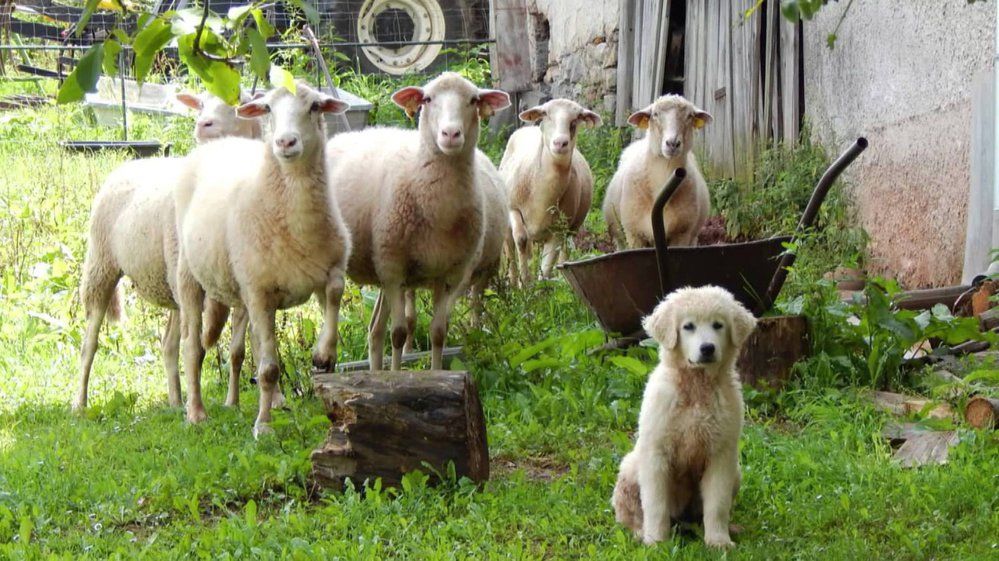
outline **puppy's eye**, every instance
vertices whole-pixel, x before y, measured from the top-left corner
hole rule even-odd
[[[683,329],[687,331],[693,331],[695,330],[695,326],[692,322],[688,322],[683,325]]]
[[[722,323],[717,321],[712,324],[713,329],[718,330],[722,329],[724,327]]]
[[[477,101],[478,103],[478,98],[472,97],[469,103],[469,105],[476,105]]]
[[[312,112],[316,112],[318,111],[320,107],[319,102],[313,102],[310,107],[310,111]]]

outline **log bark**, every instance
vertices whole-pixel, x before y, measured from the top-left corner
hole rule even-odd
[[[964,417],[967,423],[974,428],[985,429],[992,429],[999,428],[999,399],[980,396],[975,396],[969,400],[966,406]]]
[[[488,480],[489,462],[484,417],[476,386],[467,372],[439,371],[404,372],[366,372],[347,374],[318,374],[314,376],[314,385],[333,424],[325,442],[312,453],[313,478],[321,485],[341,490],[347,477],[359,488],[366,480],[372,482],[380,477],[384,487],[398,486],[404,474],[418,469],[432,476],[448,474],[448,463],[453,462],[456,475],[480,482]]]
[[[992,298],[999,289],[999,282],[993,281],[985,281],[972,296],[972,314],[977,317],[983,314],[994,307],[994,303],[992,302]]]
[[[972,288],[970,285],[960,285],[940,288],[913,290],[900,293],[896,299],[896,304],[899,309],[918,310],[930,309],[937,304],[945,304],[953,313],[955,304],[958,299]]]
[[[792,368],[795,363],[809,355],[810,345],[807,319],[803,316],[779,316],[760,318],[757,327],[744,346],[737,362],[737,367],[743,383],[758,387],[780,388],[790,379]]]

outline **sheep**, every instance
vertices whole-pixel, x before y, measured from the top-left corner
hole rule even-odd
[[[73,405],[74,410],[81,411],[87,407],[89,377],[97,348],[99,331],[105,315],[117,320],[122,313],[118,285],[122,276],[130,276],[141,298],[153,304],[170,310],[166,328],[161,343],[168,383],[168,402],[174,408],[181,405],[178,359],[180,332],[179,316],[174,283],[176,252],[173,188],[178,178],[180,158],[152,158],[126,162],[111,173],[102,186],[93,203],[87,255],[84,262],[80,293],[86,316],[86,327],[81,353],[81,370],[79,390]],[[259,123],[236,118],[235,109],[213,95],[181,93],[176,97],[183,103],[199,111],[193,136],[201,144],[224,136],[260,137]],[[234,335],[230,349],[230,385],[226,405],[235,405],[238,400],[238,377],[245,351],[244,337],[238,335],[245,332],[245,314],[236,311],[233,322]],[[229,312],[213,302],[209,304],[210,316]]]
[[[597,127],[602,123],[599,115],[568,99],[555,99],[521,112],[520,119],[529,123],[540,122],[540,126],[519,128],[509,139],[499,169],[509,193],[511,227],[520,269],[520,283],[525,286],[530,282],[529,263],[534,242],[544,243],[540,278],[550,278],[567,233],[577,231],[591,207],[593,180],[588,163],[576,147],[577,127],[582,124]],[[517,283],[517,263],[508,247],[511,283]],[[558,223],[567,227],[567,231],[555,232]]]
[[[470,290],[471,326],[476,327],[480,325],[483,308],[482,301],[485,289],[489,282],[499,269],[505,241],[509,236],[510,229],[508,219],[509,208],[505,186],[495,166],[484,153],[476,149],[476,163],[482,173],[490,180],[486,184],[492,187],[485,190],[484,240],[479,262],[472,275]],[[406,291],[406,319],[407,335],[403,350],[403,354],[412,352],[416,322],[415,291],[411,289]],[[381,305],[382,295],[380,292],[376,307]]]
[[[391,99],[412,117],[419,111],[418,131],[385,128],[374,128],[339,135],[331,139],[326,147],[337,179],[334,188],[355,242],[348,269],[348,276],[358,284],[381,286],[388,313],[374,313],[368,336],[370,367],[375,370],[381,369],[385,327],[390,314],[392,321],[392,370],[399,370],[407,331],[405,320],[405,292],[406,288],[431,287],[434,301],[431,328],[431,369],[442,369],[443,351],[449,317],[456,295],[467,285],[481,257],[484,239],[485,197],[489,179],[475,162],[480,119],[508,106],[510,97],[502,91],[481,89],[457,74],[447,72],[421,87],[406,87],[394,93]]]
[[[186,160],[175,192],[178,244],[177,281],[183,328],[187,334],[183,354],[188,387],[187,420],[195,424],[207,418],[199,389],[204,352],[200,334],[205,295],[230,307],[245,307],[250,318],[258,360],[257,375],[261,390],[253,436],[269,432],[270,412],[280,372],[275,330],[275,311],[299,305],[315,293],[326,316],[312,357],[315,367],[328,368],[335,364],[339,307],[352,243],[329,183],[330,177],[324,147],[325,135],[324,113],[343,113],[349,105],[300,83],[294,93],[282,87],[240,106],[236,113],[245,118],[268,116],[266,142],[230,137],[200,146]]]
[[[664,95],[644,109],[630,115],[628,122],[640,129],[647,130],[645,137],[630,144],[622,153],[618,167],[607,189],[603,206],[603,212],[611,239],[619,249],[651,246],[653,242],[651,212],[654,200],[676,168],[685,167],[687,175],[664,210],[667,240],[672,245],[696,245],[698,234],[707,220],[710,210],[710,198],[706,183],[699,170],[695,157],[691,151],[694,131],[712,122],[712,116],[679,95]]]

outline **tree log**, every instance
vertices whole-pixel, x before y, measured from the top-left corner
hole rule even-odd
[[[489,464],[484,417],[476,386],[467,372],[441,371],[399,372],[366,372],[348,374],[318,374],[314,376],[314,385],[333,424],[325,442],[312,453],[313,477],[321,485],[341,490],[347,477],[359,487],[367,480],[373,483],[376,478],[381,478],[384,487],[399,486],[404,474],[417,469],[429,474],[434,481],[437,475],[447,475],[449,462],[453,462],[456,475],[480,482],[488,480]]]
[[[980,396],[975,396],[969,400],[966,406],[964,416],[967,423],[974,428],[985,429],[990,429],[999,428],[999,399]]]
[[[757,327],[744,346],[737,362],[737,367],[743,383],[758,387],[768,387],[779,390],[790,378],[792,368],[795,363],[809,355],[810,345],[807,320],[804,316],[778,316],[759,318]]]

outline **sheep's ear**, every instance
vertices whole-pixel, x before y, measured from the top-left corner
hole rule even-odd
[[[628,119],[628,123],[639,129],[646,129],[649,127],[649,123],[651,116],[651,112],[648,110],[643,110],[633,113]]]
[[[415,115],[419,108],[424,103],[425,97],[424,92],[422,88],[414,86],[410,86],[402,89],[396,92],[392,95],[392,101],[406,112],[407,116],[412,119]]]
[[[546,114],[542,106],[536,106],[520,113],[519,118],[523,121],[529,123],[535,123],[543,118]]]
[[[742,346],[756,327],[757,321],[755,317],[740,303],[734,301],[730,321],[730,336],[733,344],[737,347]]]
[[[594,128],[598,127],[602,124],[602,120],[600,116],[596,113],[592,111],[588,110],[584,110],[578,117],[579,122],[584,123]]]
[[[708,112],[701,110],[697,110],[693,116],[693,125],[695,129],[699,129],[712,122],[713,118]]]
[[[270,107],[264,102],[258,99],[240,105],[236,110],[238,116],[242,118],[257,118],[270,112]]]
[[[673,349],[677,343],[677,321],[675,313],[675,308],[669,299],[666,299],[656,307],[653,313],[643,319],[642,325],[647,334],[660,343],[661,347],[665,349]]]
[[[330,96],[322,96],[317,103],[319,112],[326,113],[340,114],[345,112],[350,108],[350,104],[342,100],[337,99]]]
[[[260,91],[251,94],[245,91],[246,90],[241,90],[240,97],[240,103],[243,104],[255,100],[259,99],[264,96],[264,92]]]
[[[187,93],[180,93],[176,95],[176,99],[184,105],[192,109],[199,111],[203,108],[203,102],[198,96]]]
[[[480,119],[486,119],[492,116],[496,112],[510,106],[511,104],[509,94],[499,90],[486,89],[479,91],[478,104]]]

